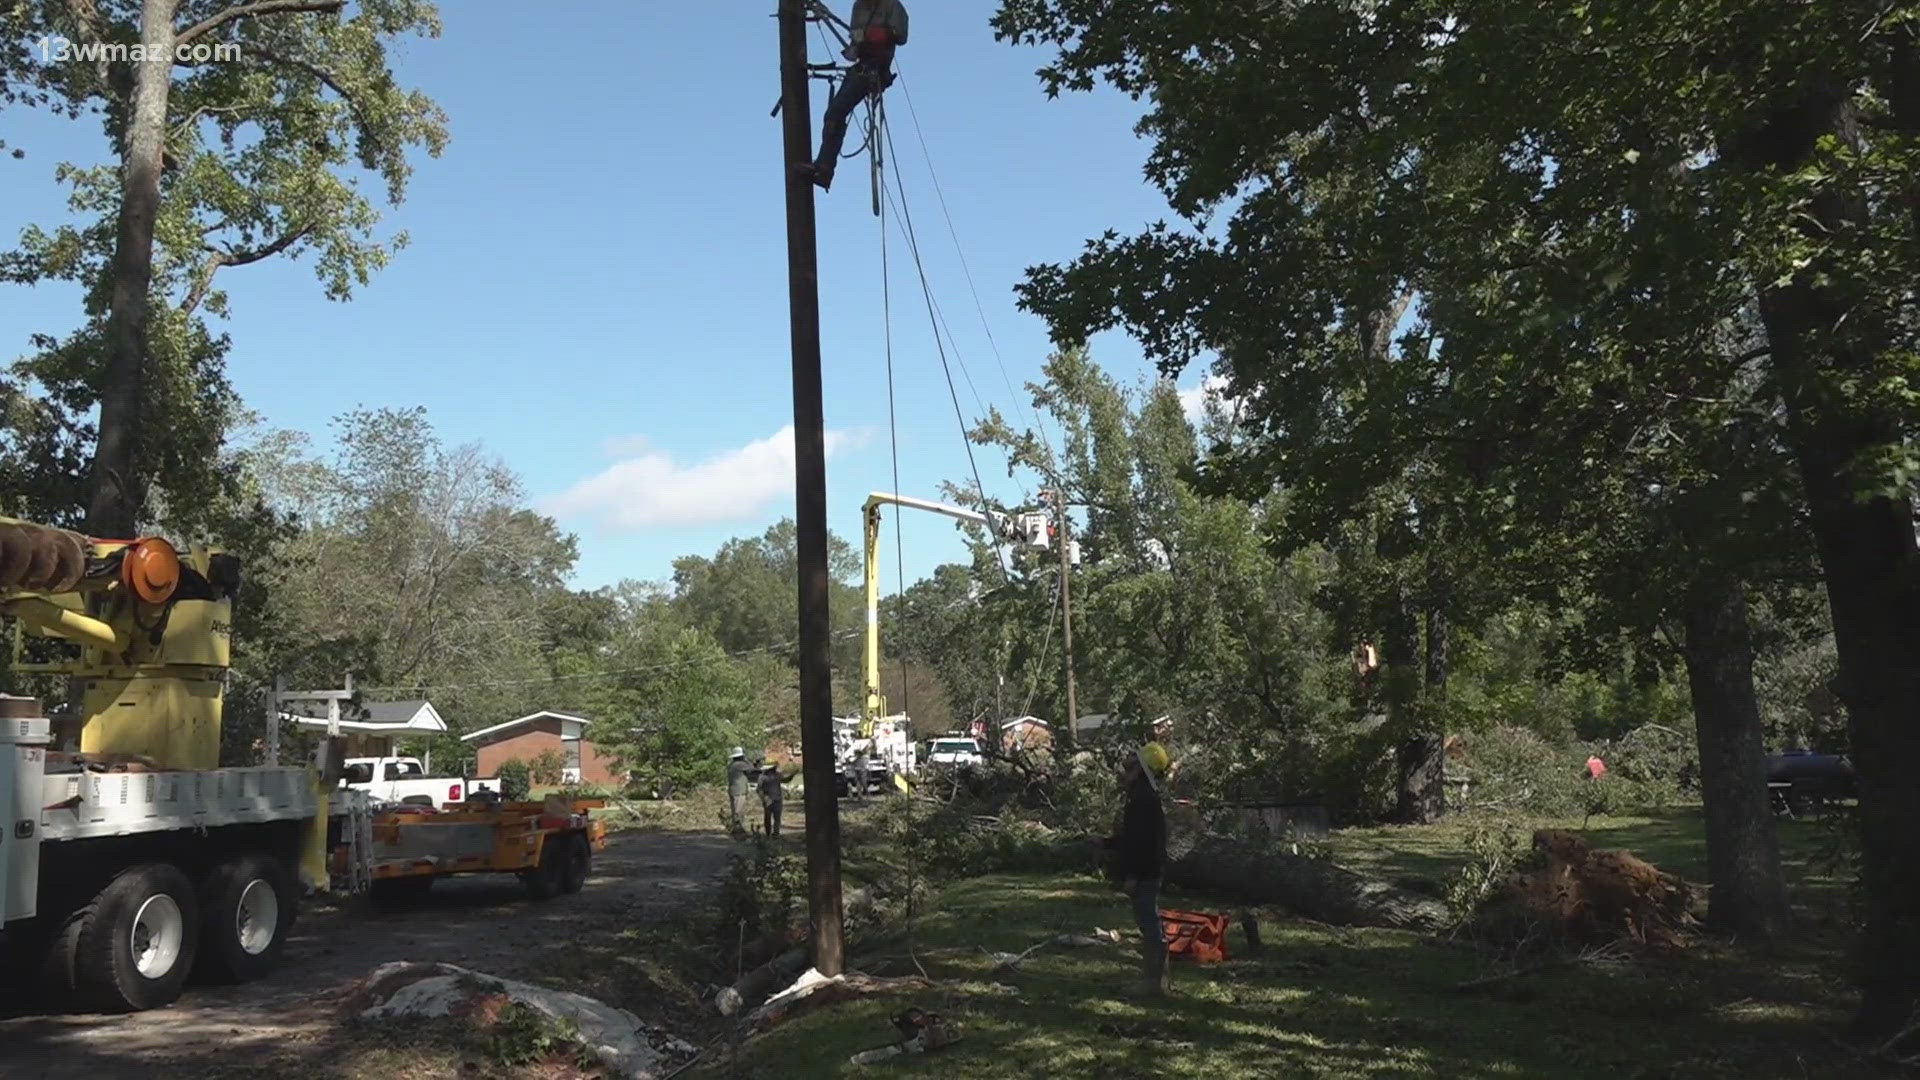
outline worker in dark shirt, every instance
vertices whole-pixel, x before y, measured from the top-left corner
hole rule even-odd
[[[783,779],[779,766],[761,760],[758,774],[758,788],[763,810],[763,831],[768,838],[776,838],[781,834],[784,796]]]
[[[855,0],[849,21],[852,40],[842,54],[854,62],[826,110],[820,147],[810,171],[815,185],[830,190],[852,112],[871,95],[879,93],[893,82],[892,63],[896,49],[908,40],[908,14],[900,0]]]
[[[1123,778],[1127,798],[1118,834],[1103,842],[1112,857],[1112,865],[1132,903],[1142,940],[1143,994],[1159,997],[1167,992],[1168,954],[1158,907],[1158,899],[1166,855],[1167,826],[1158,786],[1170,766],[1170,756],[1163,745],[1153,741],[1140,748],[1128,762]]]

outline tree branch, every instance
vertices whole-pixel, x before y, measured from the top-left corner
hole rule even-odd
[[[256,0],[252,3],[236,5],[225,9],[190,27],[176,36],[175,46],[188,44],[227,23],[245,18],[291,13],[308,12],[317,13],[322,12],[337,13],[343,9],[345,0]]]
[[[260,248],[248,250],[214,250],[210,252],[180,309],[183,314],[191,315],[204,300],[209,291],[215,274],[224,267],[242,266],[263,260],[283,252],[311,232],[311,226],[304,226]]]
[[[104,43],[105,37],[101,16],[93,0],[67,0],[67,7],[76,24],[76,29],[83,42],[96,45]],[[105,50],[97,53],[94,69],[104,91],[122,101],[131,96],[131,69],[127,68],[117,73],[106,58]]]

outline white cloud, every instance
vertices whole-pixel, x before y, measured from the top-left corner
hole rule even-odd
[[[772,503],[791,499],[794,481],[794,431],[790,424],[771,436],[687,465],[638,436],[607,440],[602,449],[621,459],[598,474],[582,480],[546,502],[545,510],[558,516],[591,518],[615,529],[724,523],[755,519]],[[865,442],[866,432],[829,431],[826,436],[827,457]]]
[[[1197,424],[1205,417],[1208,400],[1217,400],[1230,410],[1232,401],[1223,394],[1227,383],[1225,376],[1207,375],[1198,385],[1176,391],[1183,410],[1190,421]]]

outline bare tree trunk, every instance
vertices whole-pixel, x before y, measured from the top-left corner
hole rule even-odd
[[[1847,706],[1859,795],[1865,923],[1856,1036],[1881,1042],[1903,1033],[1920,1007],[1920,827],[1920,788],[1909,772],[1920,756],[1920,545],[1916,545],[1914,507],[1908,497],[1863,493],[1853,471],[1860,459],[1902,441],[1899,422],[1867,402],[1844,400],[1835,382],[1867,378],[1890,362],[1893,338],[1880,314],[1820,283],[1821,266],[1814,264],[1783,286],[1761,283],[1760,308],[1788,416],[1788,435],[1798,466],[1828,595],[1840,666],[1840,696]],[[1804,166],[1824,138],[1855,146],[1861,142],[1849,78],[1810,72],[1801,80],[1798,100],[1765,113],[1753,129],[1729,146],[1728,160],[1755,172],[1787,172]],[[1873,209],[1859,192],[1843,190],[1835,179],[1808,204],[1801,226],[1817,244],[1864,227]],[[1916,122],[1909,102],[1905,121]]]
[[[1765,942],[1788,929],[1790,913],[1781,873],[1778,844],[1767,794],[1761,719],[1754,690],[1753,651],[1744,589],[1737,581],[1706,584],[1690,597],[1685,612],[1684,654],[1695,718],[1701,772],[1711,893],[1708,922],[1726,931]]]
[[[1398,773],[1396,819],[1405,823],[1424,824],[1436,820],[1444,808],[1443,757],[1436,749],[1437,740],[1423,730],[1420,702],[1423,673],[1420,660],[1419,621],[1412,600],[1402,585],[1392,599],[1385,630],[1384,649],[1386,693],[1389,727],[1397,741]]]
[[[148,306],[155,224],[159,210],[174,37],[173,19],[177,0],[144,0],[140,33],[144,59],[137,65],[123,146],[123,194],[112,273],[113,279],[106,333],[107,360],[101,394],[98,436],[88,481],[85,531],[95,536],[128,537],[133,535],[145,493],[147,464],[139,460],[148,349]]]

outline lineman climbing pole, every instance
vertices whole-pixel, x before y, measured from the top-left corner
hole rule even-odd
[[[799,628],[799,680],[809,885],[810,944],[814,968],[828,978],[842,973],[843,943],[840,838],[833,746],[824,433],[814,189],[804,166],[812,160],[810,91],[807,46],[807,0],[780,0],[778,10],[789,270],[795,453]]]

